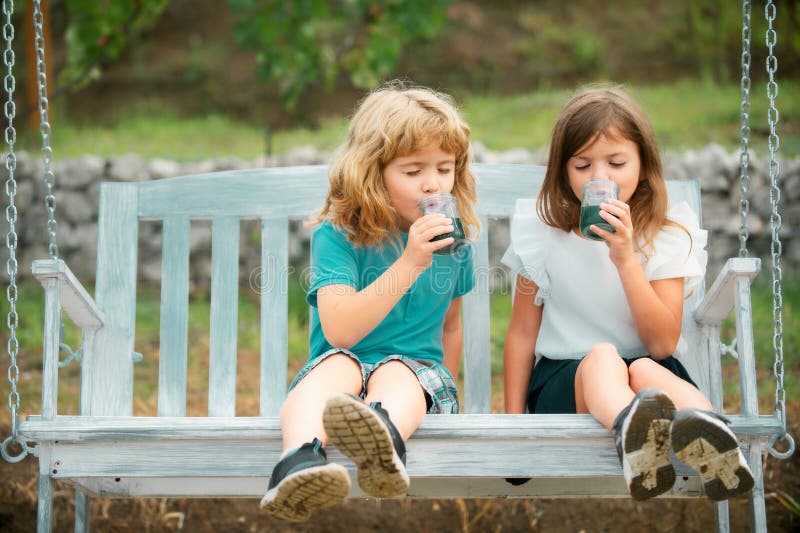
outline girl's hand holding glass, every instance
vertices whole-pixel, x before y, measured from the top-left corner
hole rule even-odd
[[[618,268],[631,259],[636,260],[633,244],[633,227],[629,205],[617,199],[609,199],[599,205],[600,209],[599,215],[606,223],[612,227],[613,231],[608,231],[602,226],[594,225],[590,226],[591,230],[603,239],[609,247],[609,256],[611,260]]]

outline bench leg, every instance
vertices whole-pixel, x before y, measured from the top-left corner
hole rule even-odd
[[[52,529],[53,490],[53,483],[52,479],[48,473],[40,473],[38,484],[37,523],[37,533],[50,533]]]
[[[81,490],[76,490],[75,501],[75,520],[74,529],[75,533],[88,533],[89,529],[89,497]]]
[[[730,533],[730,521],[728,500],[724,501],[716,502],[715,506],[715,510],[717,522],[717,533]]]
[[[757,533],[767,533],[767,528],[765,502],[763,467],[762,461],[761,446],[757,440],[754,439],[750,441],[745,449],[745,455],[747,459],[754,478],[754,486],[750,495],[751,519],[751,531]]]

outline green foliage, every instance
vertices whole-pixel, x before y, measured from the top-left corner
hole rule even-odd
[[[136,38],[155,21],[169,4],[169,0],[70,0],[66,2],[68,18],[68,24],[65,37],[67,45],[67,64],[62,74],[61,83],[71,88],[80,88],[99,75],[101,69],[117,60],[132,38]]]
[[[324,0],[306,0],[291,2],[276,0],[229,0],[230,8],[237,18],[235,40],[243,48],[256,50],[260,76],[267,82],[275,82],[286,105],[291,109],[305,90],[319,83],[330,89],[342,71],[347,72],[352,83],[359,88],[371,88],[393,73],[399,57],[406,45],[420,39],[429,39],[435,36],[443,25],[445,8],[451,0],[342,0],[335,2]]]

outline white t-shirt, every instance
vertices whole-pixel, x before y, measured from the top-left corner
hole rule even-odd
[[[536,212],[536,199],[518,199],[511,223],[511,243],[502,260],[512,271],[534,282],[539,288],[534,304],[543,306],[541,323],[535,350],[537,362],[541,356],[553,359],[581,359],[596,343],[605,342],[613,344],[625,359],[649,355],[638,335],[617,270],[609,258],[609,247],[603,242],[581,238],[573,232],[567,232],[548,226],[541,221]],[[700,229],[697,216],[685,201],[669,207],[668,218],[682,225],[692,237],[678,227],[666,226],[656,235],[650,257],[638,256],[647,278],[651,280],[685,277],[684,289],[686,296],[704,277],[707,259],[707,231]],[[686,344],[681,338],[675,355],[680,355]]]

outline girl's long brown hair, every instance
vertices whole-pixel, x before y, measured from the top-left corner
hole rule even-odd
[[[358,108],[351,121],[346,139],[335,155],[328,168],[329,190],[323,206],[316,218],[317,223],[326,220],[346,230],[349,240],[357,245],[369,246],[391,241],[400,234],[396,213],[391,206],[383,179],[383,169],[395,158],[409,155],[433,142],[439,143],[442,150],[455,155],[455,178],[452,193],[455,197],[467,237],[474,235],[480,225],[474,210],[476,199],[476,182],[470,168],[472,154],[469,142],[470,129],[460,117],[450,97],[423,87],[410,87],[400,82],[391,82],[368,94]]]
[[[576,197],[570,185],[567,170],[567,161],[585,146],[592,143],[601,135],[616,136],[632,141],[637,145],[641,163],[639,182],[629,202],[633,226],[636,249],[641,252],[651,252],[654,237],[664,225],[683,227],[667,219],[668,199],[660,156],[652,127],[644,111],[621,87],[589,87],[578,92],[565,105],[553,129],[548,165],[537,203],[538,216],[548,225],[570,232],[579,225],[581,199]]]

